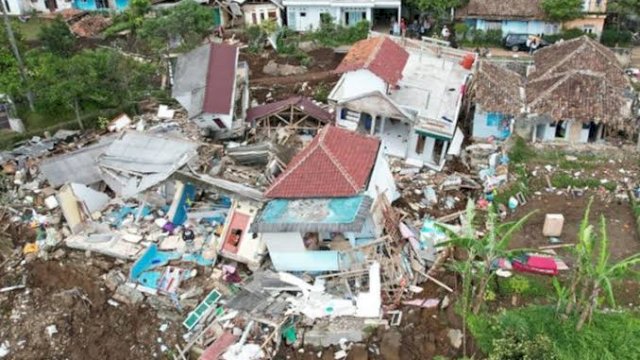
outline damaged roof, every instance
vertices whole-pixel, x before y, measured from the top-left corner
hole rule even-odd
[[[629,82],[614,53],[596,41],[586,36],[555,44],[537,51],[534,56],[535,67],[529,76],[526,88],[526,99],[529,113],[548,115],[555,120],[577,119],[583,121],[594,121],[612,125],[618,129],[629,129],[633,124],[630,120],[630,100],[627,95]]]
[[[379,139],[329,125],[322,129],[316,137],[299,153],[294,157],[285,170],[264,193],[266,198],[309,198],[353,196],[364,190],[368,182],[375,163],[380,143]]]
[[[248,110],[247,113],[246,121],[251,122],[266,116],[277,114],[285,110],[287,110],[292,106],[309,116],[323,123],[327,123],[332,121],[333,115],[316,104],[308,98],[297,96],[298,97],[293,97],[283,100],[253,107]]]
[[[491,112],[498,112],[510,115],[518,115],[523,111],[524,103],[524,79],[518,73],[485,60],[480,62],[473,87],[475,101],[482,106],[483,110]]]
[[[470,0],[467,5],[461,8],[456,11],[456,18],[462,18],[501,19],[541,19],[545,18],[545,14],[541,7],[542,0]]]
[[[341,73],[363,69],[367,69],[391,85],[396,85],[402,77],[402,73],[409,57],[409,53],[401,46],[390,39],[386,36],[378,36],[356,42],[334,72]]]
[[[238,47],[226,44],[211,43],[199,47],[179,57],[175,69],[174,82],[171,95],[187,110],[190,119],[203,113],[222,114],[231,114],[233,107],[233,97],[235,89],[236,73],[238,58]]]

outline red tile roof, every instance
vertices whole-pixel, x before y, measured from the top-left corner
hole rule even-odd
[[[361,192],[366,186],[374,166],[380,142],[377,138],[328,125],[299,153],[292,160],[286,169],[265,192],[265,196],[269,198],[309,198],[354,196]]]
[[[334,72],[342,73],[362,69],[367,69],[381,78],[391,85],[396,85],[402,77],[402,72],[407,62],[409,55],[405,49],[386,36],[380,36],[359,41],[353,45],[345,57]]]
[[[203,107],[203,112],[207,113],[222,114],[230,114],[232,110],[233,96],[235,88],[235,83],[238,54],[238,48],[233,45],[212,43],[209,58],[209,62],[207,72],[207,77]]]
[[[292,105],[311,117],[324,123],[332,122],[333,115],[314,103],[309,98],[299,97],[293,97],[283,100],[250,108],[247,112],[246,121],[250,122],[269,115],[277,114],[285,110],[288,110]]]

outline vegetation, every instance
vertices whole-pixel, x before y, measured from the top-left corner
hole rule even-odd
[[[44,26],[40,29],[39,38],[45,50],[62,57],[69,57],[74,53],[76,44],[76,39],[69,29],[64,19],[59,15],[51,24]]]
[[[321,27],[317,30],[306,34],[306,39],[316,41],[324,46],[332,47],[354,43],[360,40],[367,38],[370,26],[369,22],[365,20],[361,21],[354,26],[347,27],[340,25],[336,25],[333,19],[327,19],[321,22]]]
[[[410,4],[416,7],[420,10],[424,12],[429,12],[435,14],[438,18],[446,17],[449,13],[452,8],[456,8],[465,5],[469,0],[410,0]]]
[[[554,43],[560,40],[568,40],[580,37],[586,35],[590,37],[595,39],[595,34],[588,34],[584,33],[581,29],[577,28],[573,28],[569,29],[562,29],[559,33],[555,34],[548,35],[544,35],[544,39],[550,43]]]
[[[637,350],[640,346],[640,318],[637,313],[628,312],[610,313],[595,313],[591,325],[578,333],[573,322],[561,322],[556,318],[554,308],[546,306],[530,306],[522,308],[508,310],[494,315],[485,314],[471,316],[469,320],[469,328],[480,348],[495,359],[494,353],[503,353],[512,348],[517,356],[504,356],[500,359],[545,359],[574,360],[578,355],[581,360],[616,360],[633,359],[637,357]],[[536,352],[540,348],[545,349],[544,353]],[[532,339],[530,343],[526,343],[526,339]],[[511,344],[505,339],[517,344]],[[549,347],[548,339],[552,341]]]
[[[498,29],[485,31],[481,30],[474,29],[470,29],[465,32],[462,41],[465,46],[479,46],[494,47],[498,47],[502,46],[502,41],[503,37],[502,30]],[[456,31],[456,36],[459,36],[457,32]]]
[[[541,6],[543,10],[549,19],[553,21],[564,22],[572,20],[578,18],[582,16],[582,12],[583,0],[542,0]]]
[[[177,5],[167,10],[162,11],[154,17],[145,17],[136,33],[139,37],[147,46],[156,51],[163,52],[172,48],[179,48],[179,50],[189,50],[194,48],[199,45],[204,37],[209,34],[213,26],[213,16],[211,8],[202,5],[192,0],[183,0]]]
[[[565,307],[558,304],[557,309],[566,315],[579,314],[576,330],[581,330],[586,323],[591,321],[594,313],[600,303],[600,297],[603,291],[611,306],[615,306],[615,299],[612,284],[614,280],[622,278],[633,272],[633,267],[640,263],[640,254],[636,254],[618,262],[611,264],[609,257],[608,239],[605,218],[601,217],[599,227],[599,234],[595,234],[593,226],[589,222],[589,217],[592,200],[591,199],[579,228],[578,239],[574,252],[576,259],[567,298],[558,299],[559,302],[567,303]]]
[[[620,30],[611,28],[607,28],[602,32],[600,41],[603,45],[611,47],[626,47],[632,45],[633,37],[633,33],[628,30]]]

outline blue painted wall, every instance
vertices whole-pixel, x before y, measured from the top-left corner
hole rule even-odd
[[[477,107],[474,115],[472,136],[475,138],[484,139],[488,138],[492,136],[498,139],[506,139],[510,134],[509,125],[509,120],[507,120],[503,114],[482,111],[479,107]]]
[[[338,251],[301,251],[299,252],[270,252],[270,257],[274,268],[278,271],[340,271],[338,263]]]
[[[112,10],[121,11],[127,8],[130,0],[114,0],[115,5],[117,9],[103,8],[98,8],[97,0],[73,0],[73,8],[86,11],[107,10]]]

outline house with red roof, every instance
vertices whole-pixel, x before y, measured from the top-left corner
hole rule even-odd
[[[334,105],[337,125],[350,130],[376,136],[381,139],[383,151],[386,155],[402,158],[409,164],[441,170],[448,155],[458,155],[463,138],[457,123],[467,84],[470,80],[476,54],[444,46],[434,41],[409,39],[382,35],[376,35],[360,41],[353,45],[335,71],[342,75],[328,97],[330,103]],[[464,58],[472,59],[471,66],[465,65]]]
[[[211,43],[199,47],[179,57],[174,68],[172,95],[187,111],[189,118],[195,122],[201,128],[220,133],[232,134],[246,128],[244,121],[249,103],[248,68],[247,63],[238,61],[239,51],[238,47],[222,43]]]
[[[381,150],[381,143],[378,138],[329,125],[324,127],[315,138],[292,159],[283,173],[279,175],[263,195],[270,199],[252,224],[252,232],[259,234],[266,243],[274,267],[279,271],[336,271],[352,265],[344,262],[345,253],[360,245],[373,241],[382,235],[382,225],[375,221],[376,202],[385,197],[390,201],[396,200],[399,196],[389,167]]]

